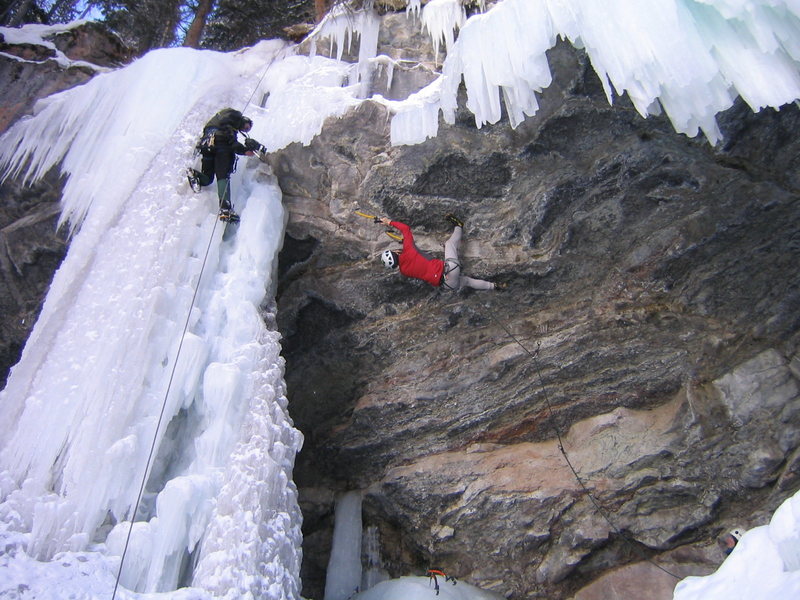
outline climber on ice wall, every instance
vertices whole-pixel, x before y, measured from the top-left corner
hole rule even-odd
[[[436,287],[440,286],[453,291],[457,291],[462,288],[471,288],[481,290],[503,289],[505,284],[476,279],[461,274],[461,265],[459,260],[458,251],[463,231],[463,221],[454,215],[448,214],[445,218],[454,225],[454,231],[445,244],[445,260],[430,258],[419,251],[414,242],[413,236],[409,225],[383,217],[378,220],[385,225],[398,229],[403,235],[403,249],[399,251],[387,249],[380,255],[385,268],[398,268],[404,276],[422,280]]]
[[[230,176],[235,169],[237,155],[253,156],[257,152],[262,153],[266,150],[258,141],[247,136],[253,125],[251,118],[243,116],[241,112],[231,108],[225,108],[216,113],[204,126],[203,133],[197,145],[197,152],[202,156],[201,171],[191,168],[187,172],[189,183],[194,191],[199,191],[201,186],[211,185],[216,175],[221,220],[237,222],[238,216],[234,211],[231,203]],[[238,141],[237,137],[240,132],[246,137],[244,144]]]

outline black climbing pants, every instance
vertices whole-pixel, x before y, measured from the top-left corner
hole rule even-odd
[[[204,150],[202,153],[201,169],[202,175],[199,182],[202,186],[210,185],[216,177],[217,181],[218,196],[221,209],[231,209],[230,196],[230,182],[229,178],[234,168],[236,157],[235,153],[231,147],[221,147],[211,150]]]

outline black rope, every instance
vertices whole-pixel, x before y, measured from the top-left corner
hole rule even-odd
[[[243,113],[251,103],[253,97],[258,90],[271,65],[275,62],[276,55],[274,55],[263,71],[261,76],[255,87],[253,89],[241,112]]]
[[[161,427],[169,395],[184,341],[200,286],[219,219],[215,219],[201,267],[197,285],[194,291],[175,358],[154,434],[140,487],[130,520],[130,524],[123,549],[112,595],[111,600],[115,600],[131,537],[134,521],[143,496],[148,474],[154,455],[159,432]],[[260,86],[269,68],[275,60],[275,55],[272,60],[268,63],[241,112],[245,111],[250,104],[255,93]],[[226,181],[226,185],[223,197],[230,191],[230,175]],[[232,211],[233,205],[232,198],[229,199]]]
[[[510,330],[503,322],[498,319],[489,310],[488,315],[490,319],[502,328],[510,338],[522,348],[529,356],[534,364],[539,380],[539,384],[551,419],[552,427],[557,437],[559,449],[575,478],[598,512],[615,532],[633,548],[641,558],[665,573],[678,580],[683,578],[660,565],[644,554],[640,546],[641,542],[621,531],[611,519],[607,511],[603,509],[596,498],[590,491],[573,465],[564,446],[561,432],[556,422],[555,414],[543,379],[540,364],[537,358],[538,350],[538,343],[536,353],[532,353]]]

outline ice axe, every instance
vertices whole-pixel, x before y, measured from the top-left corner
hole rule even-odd
[[[382,223],[379,217],[362,212],[357,210],[355,214],[364,218],[372,219],[374,223],[378,224]],[[389,231],[384,231],[388,236],[402,243],[403,239],[402,236]]]
[[[245,148],[249,151],[253,152],[255,156],[257,156],[260,161],[267,164],[267,151],[266,147],[259,142],[253,138],[246,136],[244,144]]]

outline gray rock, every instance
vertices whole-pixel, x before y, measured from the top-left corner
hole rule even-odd
[[[32,44],[7,44],[0,34],[0,84],[3,90],[3,99],[0,105],[0,134],[20,117],[31,112],[33,106],[38,99],[86,82],[98,72],[98,68],[118,66],[131,59],[131,51],[125,47],[120,38],[99,23],[87,22],[81,25],[59,32],[48,39],[71,61],[77,62],[64,68],[56,58],[56,52],[50,47]]]
[[[505,121],[477,130],[470,114],[461,109],[453,126],[440,123],[439,137],[413,147],[390,147],[387,109],[369,102],[327,126],[307,147],[293,146],[270,156],[291,215],[282,259],[278,301],[291,413],[307,439],[295,469],[299,488],[363,489],[366,525],[379,527],[386,569],[393,575],[420,574],[434,564],[464,580],[514,598],[566,598],[625,565],[705,548],[732,520],[753,527],[799,485],[796,356],[800,211],[793,173],[799,148],[790,134],[800,123],[797,106],[754,114],[737,105],[719,119],[727,138],[718,148],[675,133],[663,118],[641,119],[624,96],[609,106],[585,55],[561,43],[549,53],[555,83],[542,94],[540,112],[513,131]],[[454,211],[466,220],[463,266],[468,274],[510,283],[508,291],[450,294],[381,269],[376,254],[393,244],[380,227],[353,214],[356,209],[408,222],[420,247],[439,254],[450,229],[443,214]],[[331,508],[317,506],[304,531],[314,540],[331,524],[315,516]],[[627,584],[645,589],[649,568],[628,570]],[[710,565],[688,561],[679,575],[707,573]],[[321,597],[318,575],[305,580],[307,597]],[[669,590],[676,578],[666,574],[658,589]],[[317,564],[325,550],[308,544]],[[575,474],[559,451],[559,434]]]

